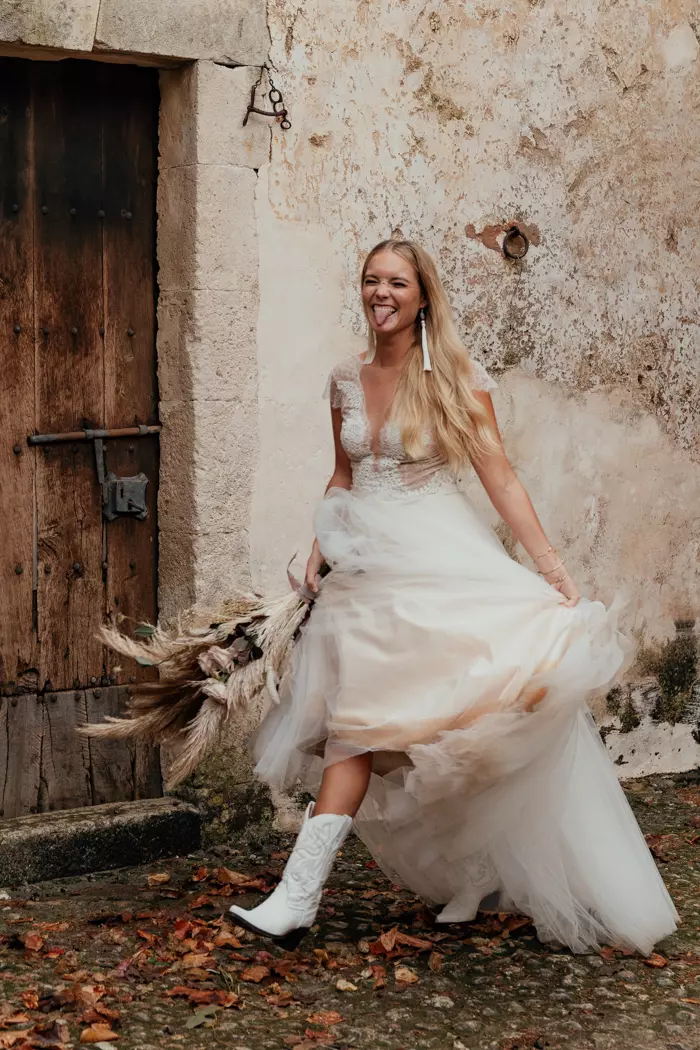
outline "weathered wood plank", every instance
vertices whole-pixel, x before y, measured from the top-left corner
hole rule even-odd
[[[93,800],[94,805],[107,802],[156,796],[162,793],[160,763],[157,749],[143,745],[133,746],[121,741],[105,741],[89,739]],[[88,722],[102,722],[106,716],[119,716],[124,714],[127,697],[126,687],[111,686],[107,688],[88,690],[86,696]]]
[[[44,708],[35,693],[0,698],[0,731],[6,744],[0,754],[0,806],[6,819],[39,811],[41,788],[41,753],[43,730]]]
[[[39,333],[37,429],[45,433],[102,424],[104,416],[104,370],[101,331],[103,320],[102,265],[102,147],[99,96],[99,68],[73,62],[37,63],[33,66],[36,185],[35,230],[35,304]],[[101,505],[91,444],[37,452],[38,580],[38,630],[41,648],[40,687],[61,689],[101,679],[104,651],[93,637],[104,613],[103,553]]]
[[[84,691],[71,691],[47,694],[44,699],[44,714],[41,769],[42,790],[46,795],[45,810],[60,810],[91,805],[92,799],[89,741],[76,732],[76,727],[87,722],[87,705]]]
[[[103,66],[101,71],[103,95],[103,181],[107,215],[104,226],[105,361],[105,407],[107,426],[117,426],[158,422],[155,322],[155,202],[157,171],[158,80],[155,71],[135,68],[127,70]],[[117,476],[132,476],[143,472],[148,478],[148,517],[144,521],[123,517],[107,525],[107,608],[110,615],[122,614],[132,622],[157,619],[157,527],[158,437],[150,437],[129,442],[115,441],[106,444],[109,467]],[[122,681],[140,681],[155,677],[154,672],[124,658]]]
[[[0,492],[3,504],[3,530],[0,562],[0,688],[18,693],[36,684],[36,650],[33,623],[33,519],[34,457],[25,440],[34,427],[33,217],[32,213],[31,110],[30,62],[4,60],[0,62],[0,254],[0,466]]]

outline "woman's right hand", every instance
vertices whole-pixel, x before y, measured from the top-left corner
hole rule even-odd
[[[312,551],[307,563],[305,575],[305,585],[312,594],[316,595],[319,591],[319,584],[320,572],[324,563],[324,559],[319,548],[316,540],[313,546]]]

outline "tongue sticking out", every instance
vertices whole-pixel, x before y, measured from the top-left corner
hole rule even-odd
[[[380,306],[374,305],[373,311],[376,324],[380,327],[384,325],[388,318],[396,312],[394,308],[390,306]]]

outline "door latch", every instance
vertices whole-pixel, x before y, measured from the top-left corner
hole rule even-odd
[[[144,473],[128,477],[118,477],[112,472],[106,472],[106,455],[102,438],[94,438],[94,445],[97,473],[102,495],[102,516],[108,521],[112,521],[121,516],[132,516],[144,521],[148,513],[146,497],[148,478]]]
[[[92,441],[94,445],[97,474],[101,492],[103,517],[108,521],[112,521],[121,516],[131,516],[143,521],[148,516],[147,495],[148,477],[142,473],[128,477],[118,477],[112,472],[107,472],[104,439],[147,437],[161,432],[161,425],[138,424],[132,427],[99,430],[85,429],[81,431],[50,434],[34,434],[28,436],[27,441],[30,446],[43,446],[46,450],[51,445],[71,442]]]

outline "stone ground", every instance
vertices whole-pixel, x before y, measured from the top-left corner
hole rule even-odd
[[[155,865],[24,888],[19,898],[0,901],[0,1048],[66,1050],[71,1044],[90,1043],[100,1050],[168,1050],[224,1047],[228,1050],[329,1047],[338,1050],[560,1050],[700,1050],[700,775],[652,778],[627,784],[628,794],[680,912],[683,926],[647,960],[610,949],[583,957],[540,945],[526,919],[491,915],[461,926],[438,928],[418,900],[388,882],[354,838],[343,850],[327,890],[317,926],[297,953],[285,953],[232,926],[222,914],[231,897],[250,904],[278,878],[290,840],[282,836],[215,850]]]

